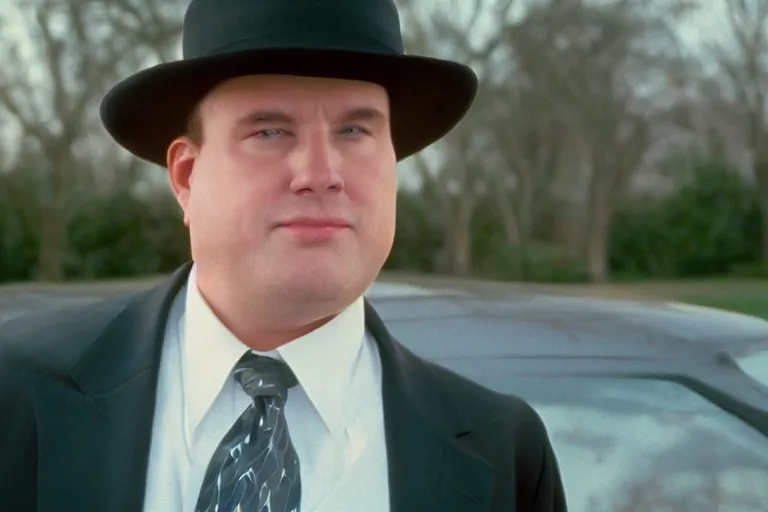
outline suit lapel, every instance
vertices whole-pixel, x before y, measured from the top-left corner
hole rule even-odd
[[[143,505],[158,376],[167,316],[174,299],[183,285],[191,267],[189,263],[180,268],[165,285],[145,293],[127,304],[108,325],[70,373],[76,389],[64,382],[41,398],[40,442],[55,444],[54,455],[42,461],[41,475],[56,475],[46,485],[58,501],[47,504],[45,495],[41,496],[40,510],[84,509],[125,512],[141,510]],[[487,463],[462,447],[462,437],[471,433],[432,374],[427,364],[393,340],[373,308],[366,301],[366,324],[378,345],[383,367],[382,389],[389,473],[391,512],[478,512],[488,510],[495,472]]]
[[[366,325],[376,341],[381,355],[383,374],[382,388],[389,472],[391,512],[476,512],[488,510],[494,479],[494,470],[484,461],[462,447],[462,438],[471,434],[470,428],[452,406],[450,399],[432,374],[427,364],[393,340],[381,320],[370,305],[366,301]]]
[[[47,396],[49,403],[40,409],[51,414],[51,421],[41,421],[41,427],[53,432],[41,432],[41,440],[58,435],[56,457],[47,462],[60,472],[70,472],[67,480],[75,484],[51,495],[67,497],[68,504],[59,502],[42,510],[84,509],[123,512],[142,510],[158,375],[167,315],[175,297],[185,281],[191,265],[187,264],[178,270],[166,284],[150,291],[125,306],[91,346],[72,371],[71,377],[80,390],[63,386]]]

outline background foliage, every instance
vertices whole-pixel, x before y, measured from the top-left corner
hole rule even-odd
[[[606,282],[722,276],[763,277],[768,259],[768,0],[395,0],[399,7],[407,52],[453,59],[474,67],[480,80],[477,98],[464,120],[442,140],[399,165],[402,177],[396,243],[386,268],[393,271],[537,282]],[[189,0],[27,0],[0,5],[1,61],[0,86],[0,282],[124,277],[168,272],[188,258],[187,235],[161,169],[132,157],[104,132],[99,116],[99,101],[115,82],[153,64],[179,58],[182,16]]]
[[[760,214],[754,189],[737,173],[720,162],[703,161],[694,166],[681,182],[674,193],[661,197],[639,197],[619,208],[612,228],[609,258],[611,272],[617,280],[692,278],[730,275],[762,277]],[[68,247],[64,260],[65,276],[71,279],[111,278],[170,272],[189,257],[187,232],[181,221],[180,210],[170,193],[162,189],[143,195],[123,188],[112,193],[81,195],[66,220]],[[583,282],[589,279],[581,257],[548,239],[546,222],[535,233],[525,252],[507,243],[501,219],[489,203],[482,203],[474,211],[471,221],[471,242],[474,259],[470,274],[482,278],[547,282]],[[435,222],[434,213],[421,192],[404,190],[399,192],[396,240],[385,269],[411,273],[448,273],[446,238]],[[7,201],[0,210],[0,281],[24,281],[38,278],[39,232],[35,216],[23,215]],[[1,177],[7,187],[17,189],[25,187],[22,174],[7,174]]]

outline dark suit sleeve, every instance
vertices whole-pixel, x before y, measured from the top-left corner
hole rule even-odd
[[[0,339],[0,509],[18,512],[35,511],[36,505],[37,443],[36,438],[36,424],[34,408],[30,397],[31,391],[25,380],[28,369],[3,346],[4,340]]]
[[[523,476],[525,483],[522,487],[526,489],[518,496],[518,510],[528,512],[567,512],[567,507],[563,484],[558,462],[547,431],[544,422],[534,408],[526,403],[520,415],[524,416],[517,440],[518,446],[525,447],[522,451],[523,455],[518,462],[518,475],[531,475],[531,477]]]
[[[564,490],[558,462],[543,423],[541,423],[540,442],[542,454],[537,486],[532,507],[530,512],[567,512],[567,508]]]

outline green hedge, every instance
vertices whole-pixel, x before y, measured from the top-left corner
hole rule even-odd
[[[731,274],[743,276],[767,276],[768,268],[760,259],[760,217],[753,188],[730,169],[716,163],[702,163],[682,180],[676,193],[664,198],[650,198],[629,202],[617,213],[610,238],[610,267],[613,276],[621,279],[686,278]],[[67,220],[67,252],[62,256],[66,277],[72,279],[113,278],[169,272],[189,257],[188,239],[178,206],[169,192],[163,190],[147,196],[123,192],[111,195],[82,198],[72,210]],[[492,202],[482,202],[475,211],[471,226],[472,275],[482,278],[547,282],[585,281],[587,277],[581,256],[552,243],[547,237],[545,226],[539,226],[525,248],[510,245],[505,238],[502,224]],[[445,270],[446,239],[441,217],[428,195],[402,190],[398,198],[397,230],[394,248],[384,268],[406,272],[433,273]],[[0,204],[0,282],[36,279],[39,221],[29,199],[17,200],[7,194]],[[8,176],[0,176],[0,192],[4,192],[3,182]]]
[[[749,268],[760,269],[761,250],[760,213],[754,189],[732,170],[721,165],[711,163],[697,166],[681,184],[676,193],[666,198],[635,201],[620,211],[614,223],[610,248],[610,263],[615,275],[627,278],[690,278],[738,273],[745,274]]]

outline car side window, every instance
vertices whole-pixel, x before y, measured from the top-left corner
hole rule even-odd
[[[737,363],[743,371],[762,385],[768,388],[768,347],[766,347],[761,350],[755,351],[747,355],[738,357],[735,358]]]
[[[561,470],[570,512],[649,512],[717,510],[723,512],[764,512],[768,503],[768,438],[689,389],[667,381],[596,378],[526,378],[513,379],[505,383],[505,391],[525,398],[536,408],[548,429]]]

